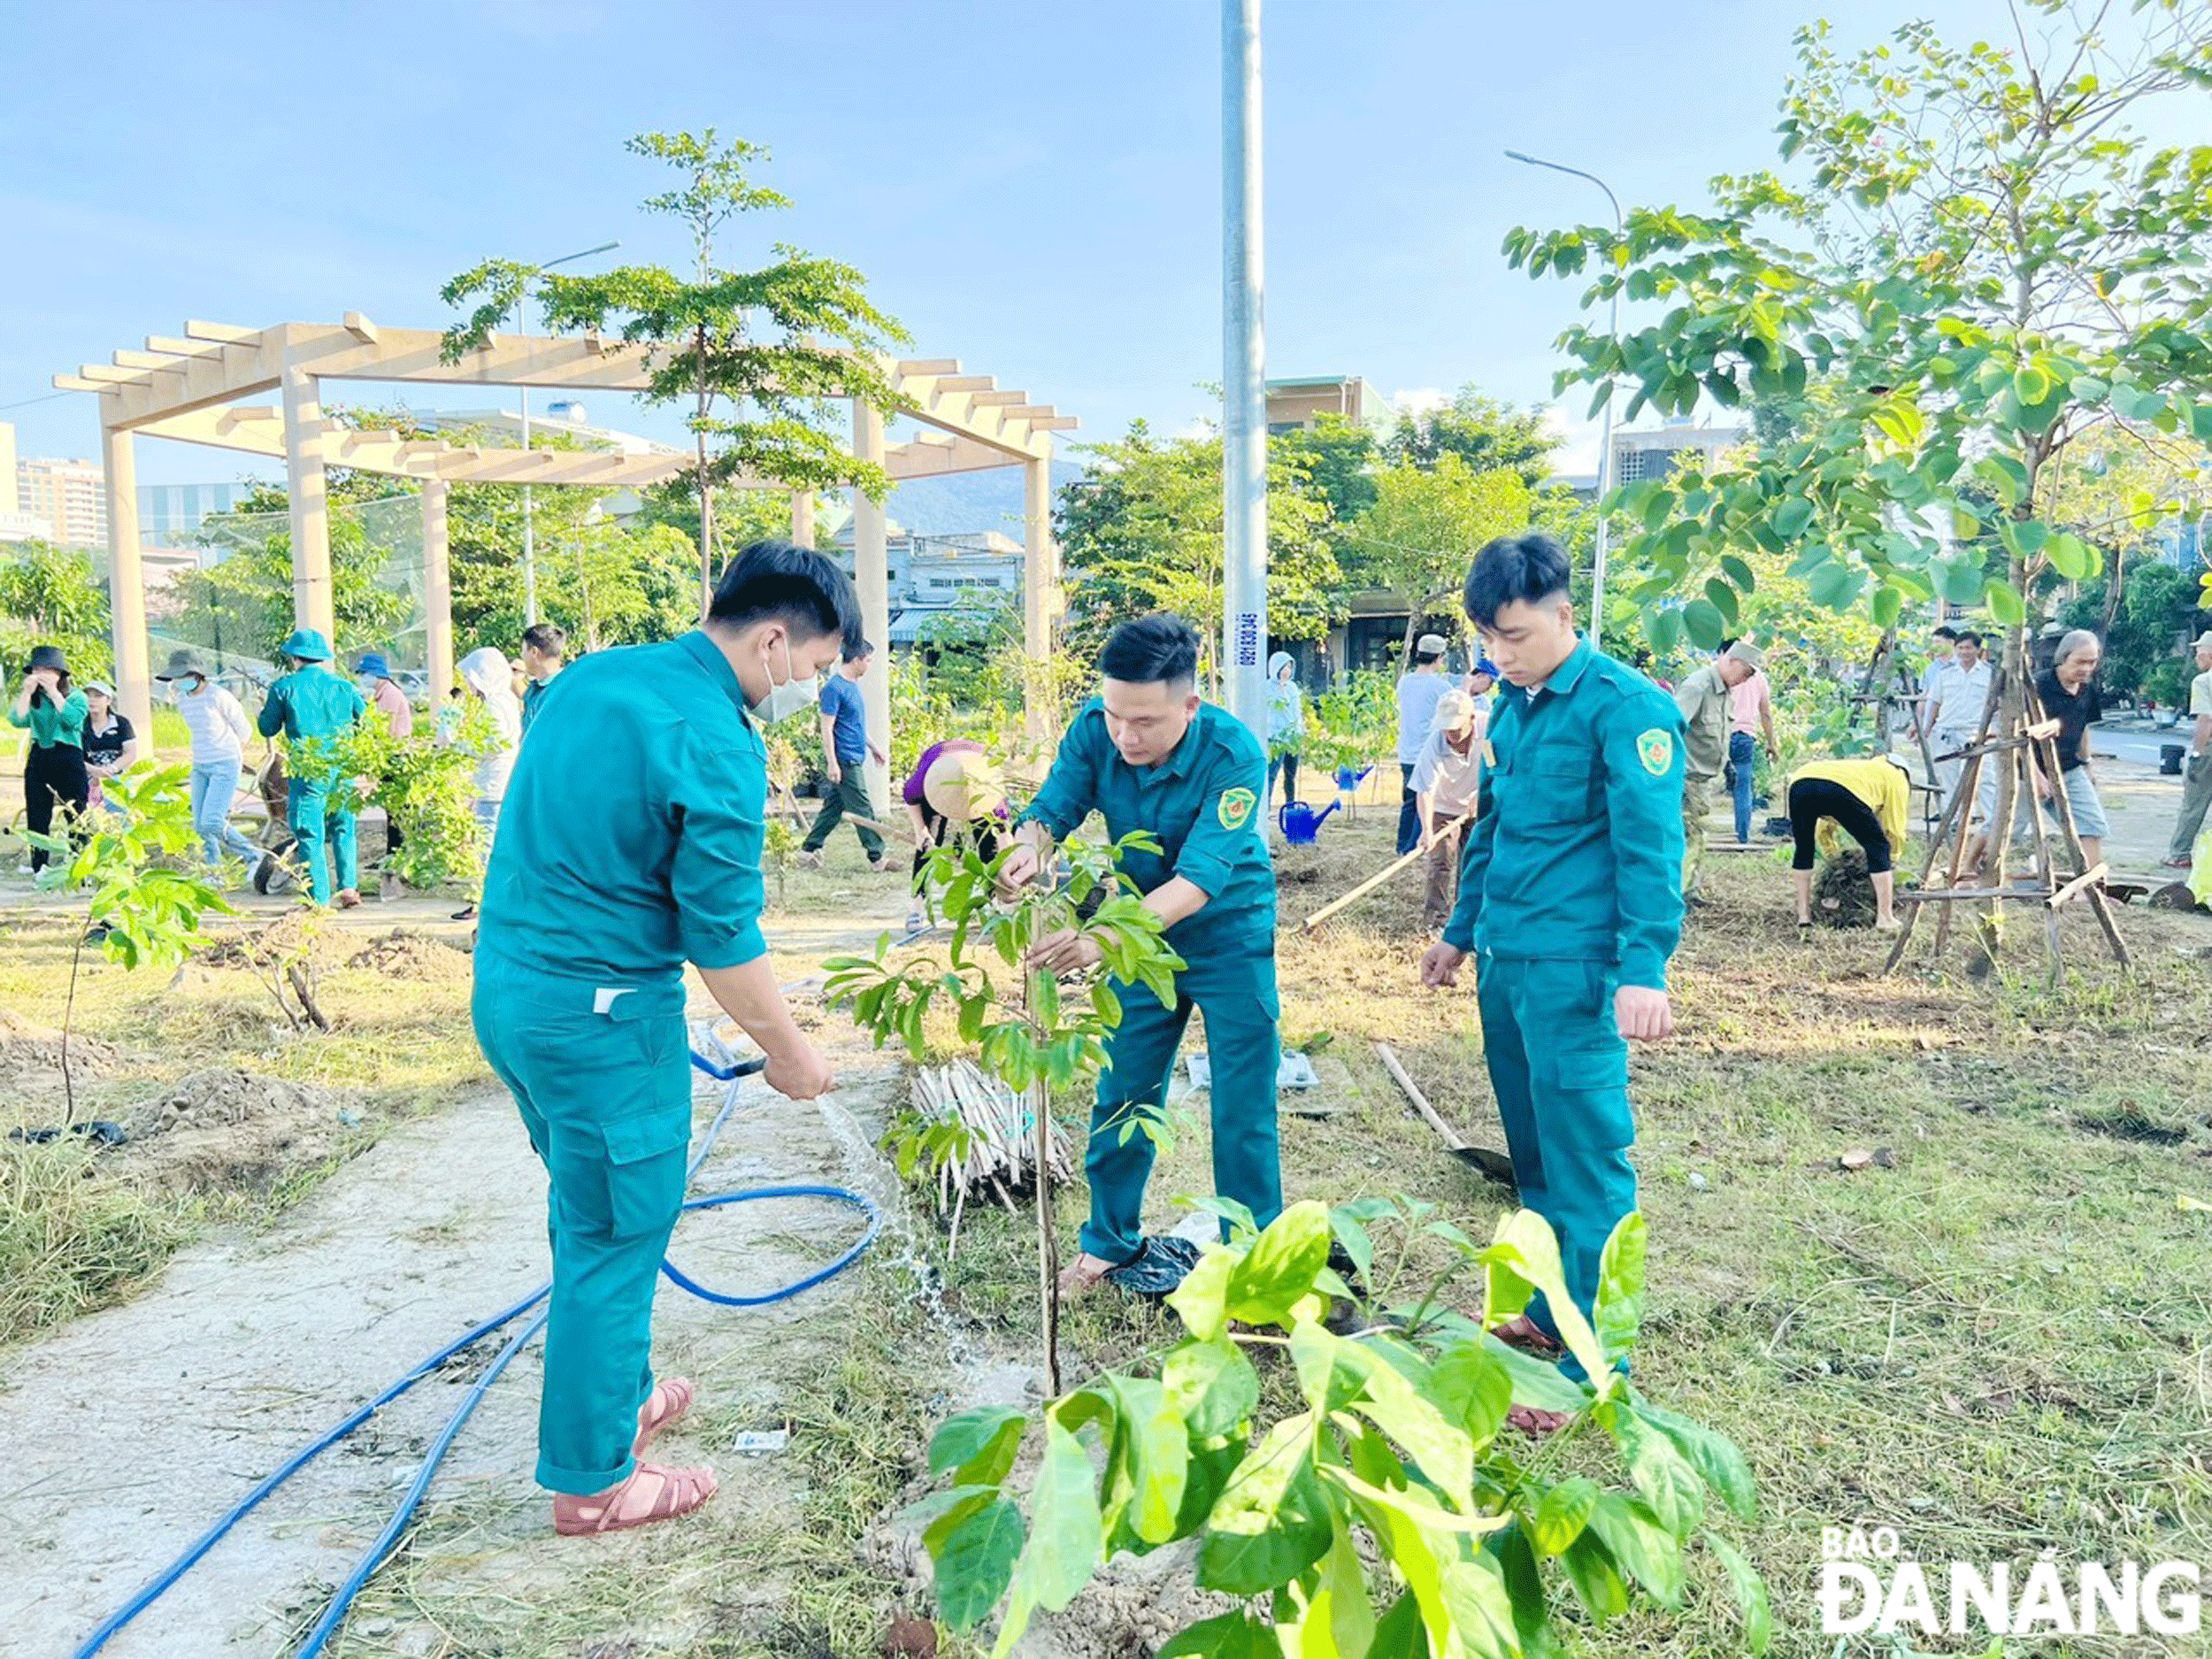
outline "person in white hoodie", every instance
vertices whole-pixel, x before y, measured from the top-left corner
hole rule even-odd
[[[513,670],[504,653],[495,648],[482,648],[468,654],[457,666],[461,680],[470,694],[480,702],[490,720],[488,733],[473,740],[468,733],[469,724],[465,716],[456,746],[474,752],[478,757],[473,780],[476,794],[472,807],[479,825],[483,854],[488,857],[521,734],[521,709],[513,689]],[[472,903],[456,914],[456,919],[472,919],[478,908]]]
[[[243,860],[251,872],[270,857],[229,821],[243,766],[244,747],[252,727],[236,696],[210,679],[204,663],[195,651],[179,649],[156,680],[172,686],[174,704],[187,725],[191,739],[189,795],[193,826],[201,837],[208,864],[219,866],[226,850]]]

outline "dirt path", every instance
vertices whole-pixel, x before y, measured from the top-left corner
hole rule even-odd
[[[83,1319],[13,1356],[0,1399],[0,1442],[12,1449],[0,1501],[0,1626],[9,1655],[61,1655],[282,1459],[429,1353],[534,1287],[547,1275],[542,1175],[504,1094],[486,1092],[391,1134],[263,1234],[215,1234],[176,1256],[158,1284],[134,1302]],[[425,1382],[273,1498],[104,1652],[118,1656],[281,1653],[381,1525],[477,1369],[465,1364]],[[849,1052],[837,1056],[846,1084],[830,1107],[797,1106],[749,1081],[715,1158],[700,1172],[696,1192],[797,1180],[843,1184],[887,1200],[895,1184],[872,1148],[895,1069]],[[851,1211],[815,1202],[739,1205],[686,1218],[675,1250],[694,1275],[728,1290],[757,1290],[791,1280],[845,1247],[858,1224]],[[431,1499],[482,1501],[495,1531],[518,1546],[540,1541],[545,1502],[531,1485],[538,1371],[534,1345],[490,1393],[444,1466]],[[822,1321],[841,1305],[837,1281],[799,1302],[759,1310],[714,1310],[663,1285],[659,1345],[686,1363],[703,1342],[743,1345],[751,1373],[770,1379],[819,1346]],[[826,952],[862,943],[849,920],[778,927],[779,967],[793,978]],[[695,1102],[702,1128],[722,1102],[724,1087],[701,1078]],[[732,1459],[677,1439],[677,1455]]]

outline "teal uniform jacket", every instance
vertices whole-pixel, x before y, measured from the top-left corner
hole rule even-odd
[[[1147,895],[1173,877],[1185,878],[1209,895],[1208,904],[1166,932],[1165,940],[1188,964],[1192,976],[1263,972],[1271,993],[1276,917],[1275,879],[1259,808],[1266,767],[1264,749],[1249,730],[1224,709],[1203,703],[1182,741],[1164,763],[1140,769],[1125,762],[1109,737],[1103,704],[1094,697],[1082,707],[1062,741],[1049,775],[1018,822],[1037,820],[1059,840],[1071,833],[1094,809],[1103,816],[1113,840],[1142,829],[1160,840],[1161,852],[1132,854],[1122,868]]]
[[[326,905],[332,901],[334,864],[335,888],[349,892],[357,887],[357,830],[350,781],[326,776],[303,775],[296,758],[287,780],[287,820],[296,839],[296,853],[308,871],[311,895],[317,904]],[[319,664],[307,664],[274,680],[256,722],[265,738],[282,733],[289,741],[339,737],[363,716],[367,705],[357,686]]]
[[[1114,839],[1142,829],[1159,839],[1160,852],[1128,855],[1122,869],[1145,894],[1179,876],[1209,895],[1203,908],[1167,930],[1164,938],[1188,964],[1177,974],[1178,1002],[1168,1009],[1143,987],[1117,984],[1123,1011],[1099,1082],[1086,1160],[1092,1204],[1080,1244],[1087,1254],[1116,1264],[1132,1261],[1141,1249],[1143,1195],[1154,1157],[1154,1140],[1135,1128],[1136,1117],[1161,1115],[1178,1047],[1194,1006],[1204,1011],[1211,1053],[1210,1117],[1215,1191],[1241,1204],[1264,1227],[1282,1209],[1275,1099],[1280,1027],[1274,959],[1275,883],[1260,810],[1267,763],[1260,741],[1225,710],[1203,703],[1181,741],[1164,762],[1133,768],[1114,749],[1102,703],[1094,698],[1078,712],[1040,792],[1018,821],[1036,821],[1061,840],[1096,810]]]
[[[472,1014],[480,1047],[516,1101],[534,1148],[547,1169],[554,1273],[541,1407],[537,1479],[557,1493],[596,1494],[628,1477],[638,1409],[651,1391],[650,1319],[656,1278],[684,1195],[691,1110],[682,967],[734,968],[764,956],[762,859],[767,791],[765,748],[727,658],[703,632],[671,642],[590,653],[547,685],[511,776],[481,898]]]
[[[1558,1235],[1568,1289],[1586,1315],[1592,1308],[1603,1248],[1616,1224],[1636,1207],[1626,1046],[1617,1026],[1613,999],[1622,984],[1663,990],[1681,926],[1683,721],[1671,698],[1641,673],[1594,650],[1585,638],[1533,698],[1517,687],[1502,687],[1487,733],[1492,750],[1445,943],[1478,955],[1477,987],[1486,1056],[1523,1205],[1544,1217]],[[1530,1317],[1556,1335],[1549,1309],[1540,1296]]]

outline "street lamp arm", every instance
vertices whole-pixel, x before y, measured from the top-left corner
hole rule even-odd
[[[1617,197],[1609,186],[1597,175],[1580,169],[1530,156],[1516,150],[1507,150],[1504,153],[1508,157],[1522,164],[1554,171],[1580,178],[1597,185],[1605,194],[1612,209],[1617,231],[1624,227],[1624,218]]]

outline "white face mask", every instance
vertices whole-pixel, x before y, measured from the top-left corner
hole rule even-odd
[[[780,684],[772,683],[766,695],[749,706],[754,717],[765,724],[776,723],[817,708],[819,694],[818,677],[811,676],[803,680],[795,676]],[[793,667],[787,635],[784,641],[787,672]]]

